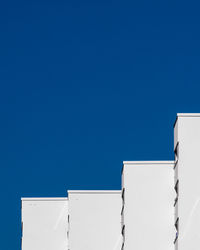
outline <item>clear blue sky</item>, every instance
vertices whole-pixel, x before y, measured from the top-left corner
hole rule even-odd
[[[49,1],[1,1],[0,14],[0,164],[0,228],[1,250],[20,250],[20,196],[65,196],[68,189],[119,189],[122,160],[164,160],[173,159],[173,124],[177,112],[200,112],[200,18],[198,1],[118,1],[101,0]]]

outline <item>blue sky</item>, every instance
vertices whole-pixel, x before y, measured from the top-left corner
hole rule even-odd
[[[177,112],[200,112],[200,94],[200,18],[198,1],[112,1],[106,0],[76,1],[15,1],[9,0],[1,2],[0,15],[0,139],[0,192],[1,196],[0,223],[1,246],[3,250],[20,249],[20,196],[65,196],[68,189],[119,189],[122,160],[173,160],[173,125]]]

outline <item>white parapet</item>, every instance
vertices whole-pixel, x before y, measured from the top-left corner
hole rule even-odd
[[[125,163],[124,161],[122,175],[122,185],[123,189],[122,194],[123,201],[122,216],[123,226],[122,231],[124,244],[122,246],[124,250],[131,250],[135,249],[140,250],[173,250],[174,248],[175,229],[174,224],[174,201],[175,197],[174,182],[174,161],[130,161]]]
[[[72,191],[68,191],[69,203],[69,250],[120,250],[122,237],[121,236],[121,217],[120,215],[122,203],[121,198],[121,191],[102,191],[96,190],[78,191],[74,191],[70,190]]]
[[[68,198],[21,198],[22,206],[22,250],[68,250],[68,236],[67,238],[68,230]]]
[[[198,113],[187,114],[183,113],[178,113],[176,121],[174,127],[174,146],[176,163],[175,174],[175,181],[178,185],[177,186],[177,199],[175,210],[176,219],[178,222],[178,236],[176,244],[176,249],[181,250],[199,250],[200,248],[200,114]]]

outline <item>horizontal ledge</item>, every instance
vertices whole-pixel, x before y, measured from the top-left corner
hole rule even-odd
[[[21,200],[24,201],[65,201],[69,199],[66,197],[67,198],[63,197],[22,197]]]
[[[145,165],[160,164],[158,165],[165,164],[174,164],[174,161],[123,161],[123,164],[126,165]]]
[[[76,194],[80,193],[83,194],[102,194],[100,193],[105,194],[121,194],[121,190],[68,190],[68,193],[73,194],[73,193]]]
[[[200,117],[200,113],[177,113],[177,117]]]

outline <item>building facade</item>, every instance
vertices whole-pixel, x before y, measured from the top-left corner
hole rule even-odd
[[[183,250],[196,250],[200,249],[200,114],[177,114],[177,118],[174,127],[174,139],[175,167],[175,180],[174,184],[177,192],[177,197],[175,201],[175,224],[177,231],[175,242],[176,249]]]
[[[127,161],[123,163],[122,178],[122,197],[123,201],[122,212],[121,211],[123,224],[122,227],[123,242],[122,249],[129,250],[135,249],[144,250],[148,249],[157,250],[163,249],[164,250],[174,250],[174,237],[175,233],[174,222],[174,201],[175,197],[174,184],[174,161]]]
[[[22,220],[22,250],[68,250],[68,239],[67,235],[68,231],[68,199],[66,198],[21,198]]]
[[[174,161],[127,161],[123,162],[122,176],[122,190],[117,191],[107,190],[72,190],[68,191],[68,198],[22,198],[22,250],[135,250],[200,250],[200,114],[177,114],[177,118],[174,125]]]
[[[121,191],[105,191],[97,190],[83,191],[72,190],[68,191],[69,205],[69,249],[72,250],[112,250],[120,250],[122,237],[121,236],[121,218],[120,213],[122,205],[121,195]]]

